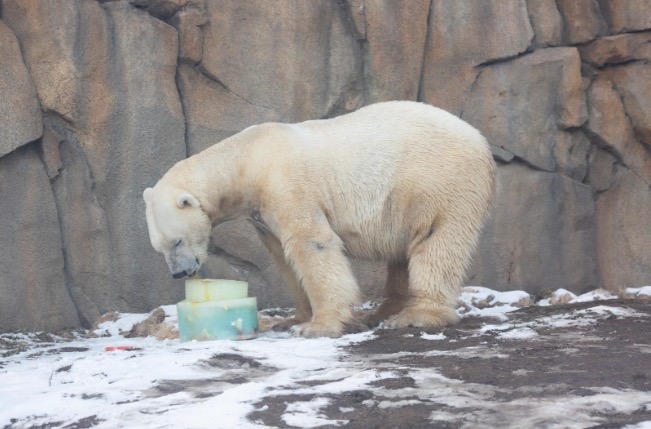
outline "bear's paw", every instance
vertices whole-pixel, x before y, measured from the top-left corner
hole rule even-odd
[[[436,309],[417,307],[407,307],[397,314],[390,317],[384,322],[384,327],[391,329],[410,327],[427,328],[438,328],[455,323],[458,319],[456,312],[452,309],[446,309],[442,308]]]
[[[333,338],[341,336],[343,332],[343,328],[342,323],[330,324],[311,322],[305,322],[293,326],[290,330],[294,335],[308,338],[325,337],[331,337]]]

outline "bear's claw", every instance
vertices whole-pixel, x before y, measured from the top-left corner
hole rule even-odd
[[[303,322],[293,317],[282,321],[272,326],[272,330],[278,332],[286,332],[290,330],[295,326]]]

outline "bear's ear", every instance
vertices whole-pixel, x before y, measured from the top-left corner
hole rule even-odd
[[[177,207],[182,208],[190,206],[195,207],[199,207],[199,201],[192,195],[188,193],[182,193],[177,196]]]
[[[151,194],[152,190],[152,188],[146,188],[143,193],[143,198],[145,201],[145,202],[149,201],[149,198]]]

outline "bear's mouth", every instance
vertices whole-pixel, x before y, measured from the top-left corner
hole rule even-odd
[[[178,279],[185,277],[191,277],[195,275],[196,274],[196,270],[191,272],[187,270],[179,272],[176,273],[173,273],[173,278]]]
[[[188,264],[184,264],[186,267],[190,265],[190,268],[186,268],[184,270],[176,271],[172,271],[172,276],[176,279],[180,279],[184,277],[193,277],[198,271],[201,265],[199,258],[195,257],[194,264]]]

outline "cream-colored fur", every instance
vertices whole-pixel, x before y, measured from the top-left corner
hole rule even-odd
[[[373,104],[341,117],[293,124],[269,123],[251,127],[173,166],[153,188],[144,191],[152,247],[163,254],[176,277],[194,273],[204,261],[211,226],[243,216],[252,222],[296,297],[297,316],[284,324],[303,336],[339,336],[354,322],[350,306],[359,301],[360,292],[346,256],[389,261],[386,299],[370,323],[376,324],[383,320],[388,327],[418,326],[435,327],[456,321],[455,305],[465,273],[494,195],[495,165],[486,141],[477,130],[455,116],[431,106],[415,102],[399,101]]]

